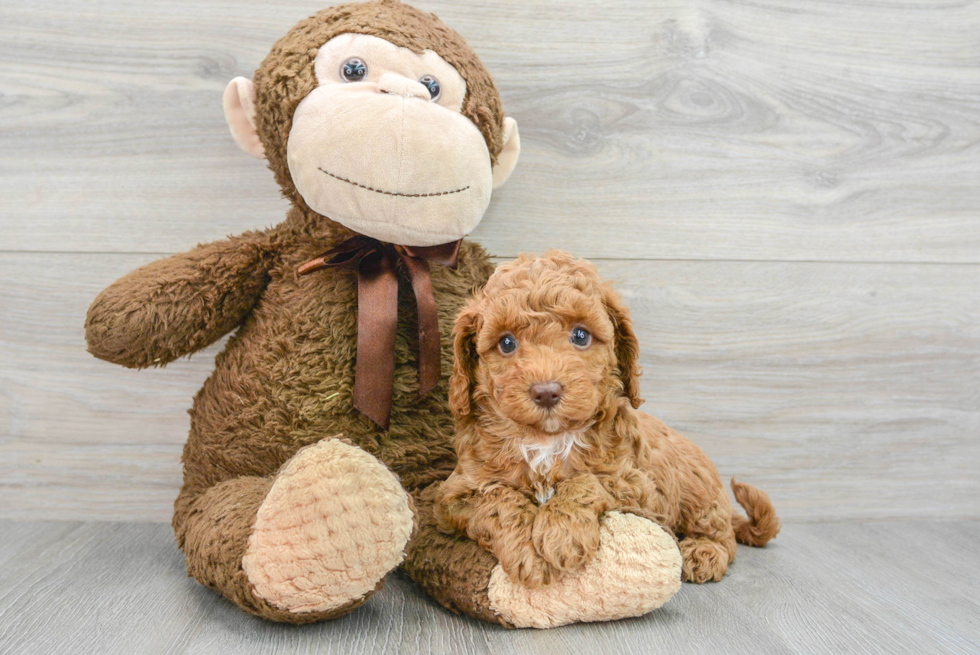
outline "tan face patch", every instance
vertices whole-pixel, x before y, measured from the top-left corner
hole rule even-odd
[[[328,8],[301,22],[276,43],[254,76],[255,96],[255,127],[270,167],[287,198],[302,208],[304,201],[295,188],[287,163],[287,145],[296,107],[320,85],[313,64],[322,46],[342,34],[356,34],[374,36],[423,56],[429,49],[455,69],[467,85],[460,113],[473,123],[482,136],[491,161],[496,165],[498,183],[516,162],[519,143],[516,126],[505,120],[497,90],[489,73],[460,35],[439,21],[437,17],[403,3],[386,1],[346,4]]]
[[[383,241],[410,246],[431,246],[459,240],[477,226],[489,203],[493,181],[491,159],[482,135],[475,125],[459,112],[467,86],[457,71],[429,49],[420,54],[373,36],[344,33],[321,47],[314,64],[319,84],[296,108],[288,141],[287,160],[292,180],[307,206],[355,231]],[[439,93],[433,98],[424,80]]]
[[[467,89],[465,81],[455,68],[429,48],[418,54],[405,47],[399,47],[384,39],[369,35],[346,33],[333,38],[320,48],[314,62],[315,72],[319,86],[330,84],[361,83],[377,84],[384,74],[392,73],[415,82],[427,77],[434,79],[438,83],[439,95],[431,100],[446,108],[460,113]],[[357,59],[363,69],[363,76],[355,82],[344,77],[344,64],[352,59]]]

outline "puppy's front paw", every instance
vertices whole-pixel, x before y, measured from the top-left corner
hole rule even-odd
[[[494,568],[488,588],[490,608],[510,624],[519,627],[547,628],[583,621],[604,621],[642,615],[660,606],[675,594],[680,587],[681,569],[681,556],[674,538],[653,522],[633,515],[612,512],[605,515],[602,521],[600,550],[594,559],[581,571],[569,573],[556,583],[539,589],[530,589],[517,585],[500,566]]]
[[[504,549],[498,548],[495,553],[503,570],[512,580],[525,587],[533,589],[548,585],[556,581],[561,577],[562,573],[538,555],[532,543],[528,542],[521,545]]]
[[[593,512],[584,508],[568,508],[560,505],[550,506],[545,504],[537,515],[532,529],[534,547],[540,557],[560,571],[574,571],[582,568],[593,559],[600,545],[600,528],[599,517]]]

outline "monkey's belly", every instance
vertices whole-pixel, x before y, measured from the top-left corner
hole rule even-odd
[[[328,269],[298,280],[292,275],[274,274],[262,298],[242,327],[216,359],[215,370],[195,398],[185,460],[189,468],[197,458],[207,462],[201,469],[217,469],[223,478],[244,475],[267,475],[274,472],[301,447],[337,435],[375,455],[399,476],[406,488],[414,489],[448,476],[455,465],[454,422],[448,407],[448,376],[452,368],[451,330],[456,313],[475,288],[483,285],[493,268],[484,250],[476,244],[463,242],[457,272],[435,266],[432,276],[440,323],[442,377],[437,387],[423,397],[418,397],[418,338],[414,300],[409,284],[400,284],[398,322],[395,347],[395,380],[390,429],[386,432],[353,408],[353,394],[357,339],[356,273],[349,269]]]
[[[267,475],[275,471],[300,448],[328,437],[340,436],[376,456],[397,474],[407,487],[414,488],[449,475],[456,460],[451,441],[454,428],[447,401],[446,375],[435,389],[421,398],[418,393],[417,351],[408,339],[418,339],[413,325],[400,324],[396,344],[395,385],[390,429],[386,432],[352,407],[356,350],[356,326],[321,315],[318,327],[292,317],[280,307],[273,307],[271,313],[260,307],[216,359],[216,369],[195,398],[190,439],[196,447],[187,449],[185,459],[205,450],[210,466],[227,471],[229,477],[244,475]],[[447,328],[443,337],[443,371],[448,373],[451,357]]]

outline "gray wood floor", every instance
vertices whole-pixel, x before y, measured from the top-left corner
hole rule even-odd
[[[0,653],[6,655],[233,653],[237,655],[311,653],[614,653],[618,655],[649,653],[980,653],[980,573],[976,565],[980,521],[891,521],[887,522],[788,524],[778,539],[765,549],[740,548],[737,561],[722,583],[700,586],[686,585],[666,606],[645,617],[603,624],[577,625],[546,631],[509,631],[449,613],[424,596],[405,577],[392,575],[387,586],[356,612],[333,622],[301,627],[273,624],[246,616],[217,595],[187,578],[168,525],[96,522],[24,522],[0,521]]]

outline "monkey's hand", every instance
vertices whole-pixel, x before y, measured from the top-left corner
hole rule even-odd
[[[264,233],[250,232],[238,237],[199,246],[188,252],[153,262],[122,277],[102,292],[90,306],[85,325],[88,349],[96,357],[132,368],[142,368],[164,364],[209,345],[237,326],[254,306],[265,287],[271,262],[271,253]]]
[[[599,518],[609,507],[608,496],[594,475],[584,474],[558,483],[554,496],[538,510],[532,530],[534,548],[541,557],[555,568],[563,572],[575,571],[582,568],[592,560],[599,548],[600,540]]]

